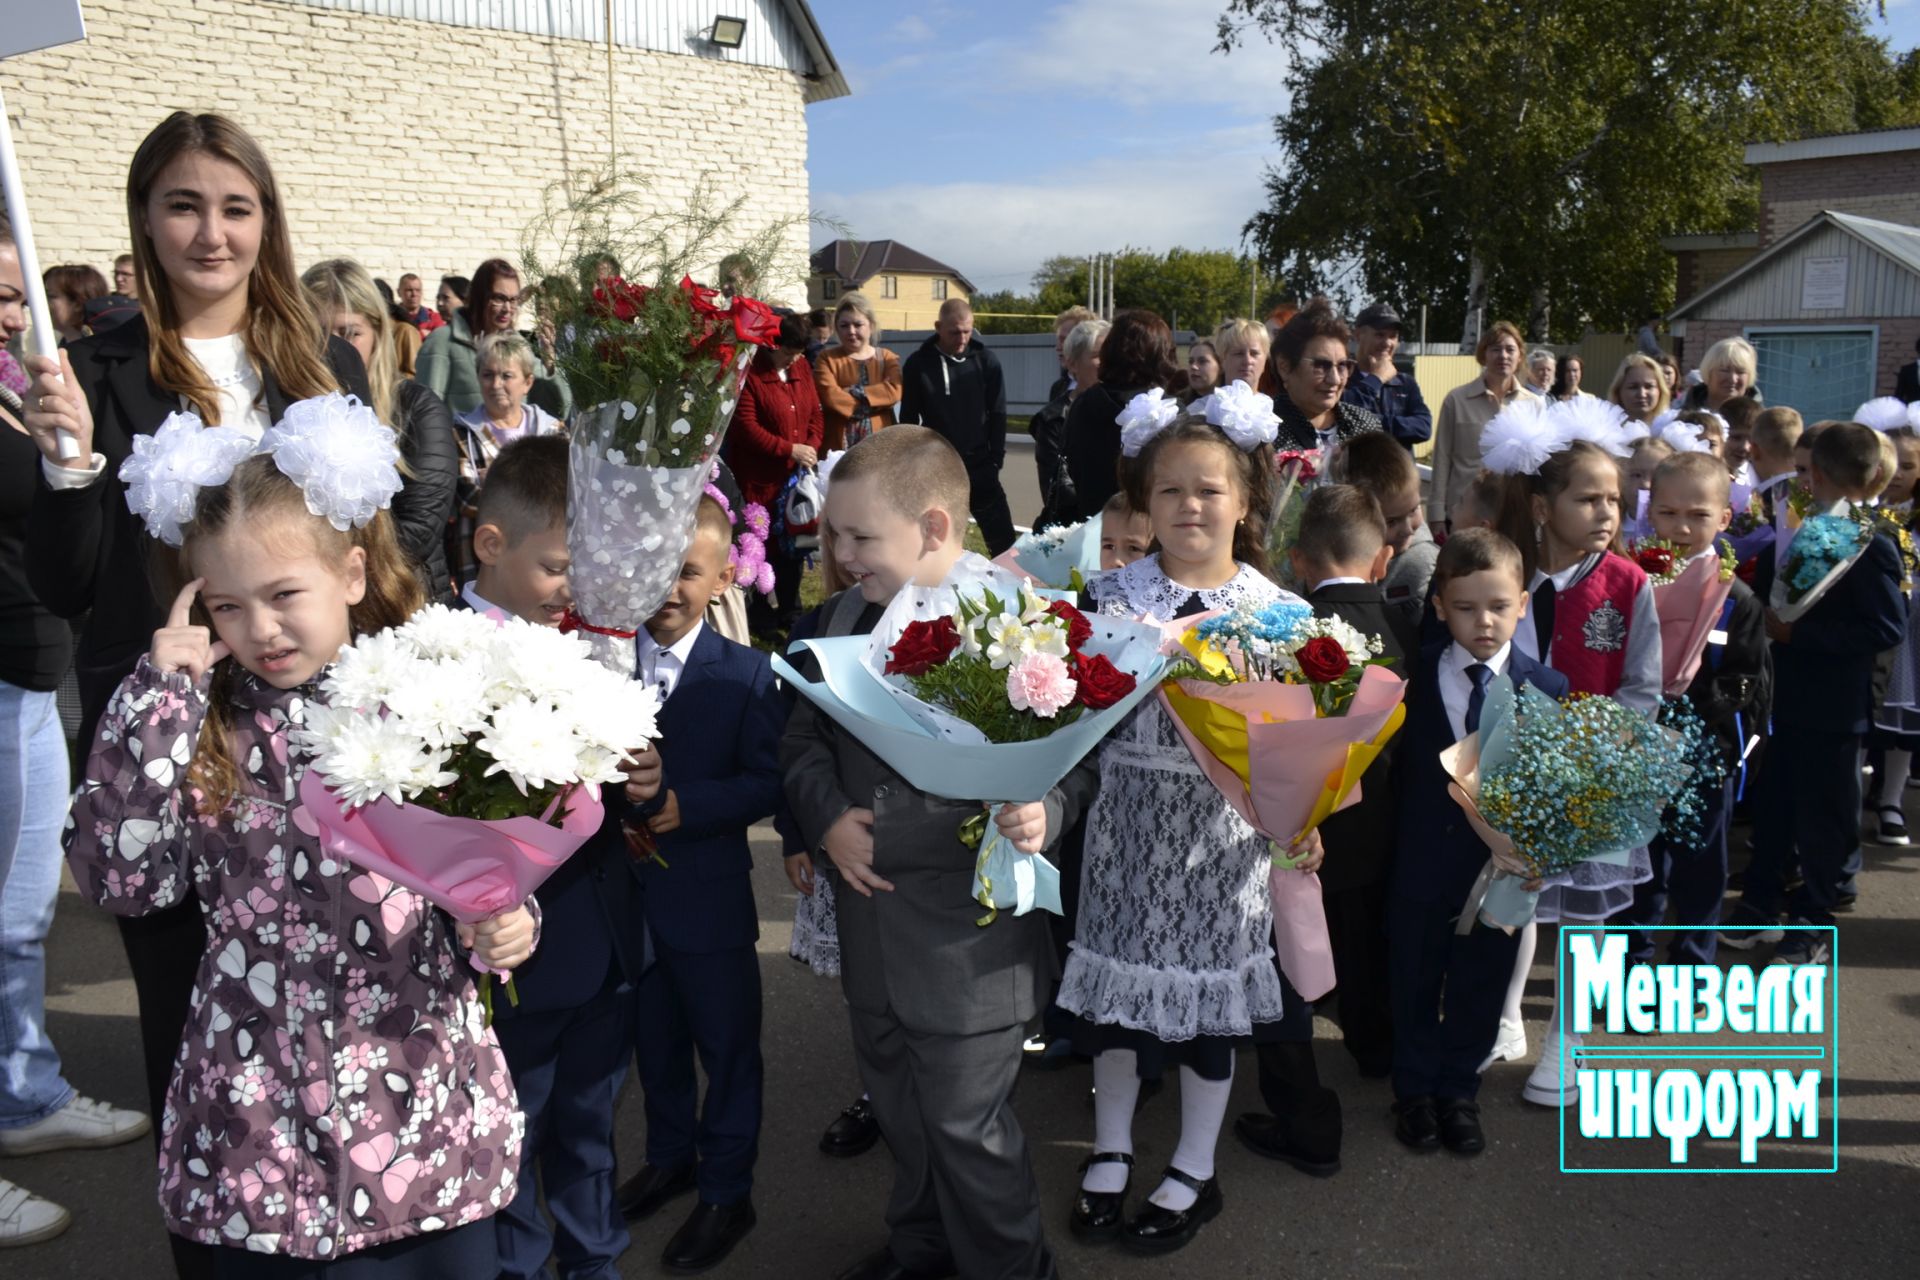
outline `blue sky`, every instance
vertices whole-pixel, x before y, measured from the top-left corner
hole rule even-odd
[[[1222,0],[813,0],[813,9],[853,90],[853,96],[809,108],[809,163],[813,204],[862,239],[896,238],[961,270],[981,289],[1026,288],[1034,269],[1048,256],[1122,248],[1237,248],[1244,221],[1263,204],[1262,173],[1272,157],[1271,119],[1283,106],[1284,52],[1256,39],[1226,57],[1210,51]],[[1886,22],[1873,22],[1898,50],[1920,45],[1920,0],[1888,0]]]

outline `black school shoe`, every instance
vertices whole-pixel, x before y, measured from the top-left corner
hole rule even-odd
[[[1247,1112],[1236,1118],[1234,1129],[1236,1137],[1252,1152],[1265,1158],[1283,1162],[1311,1176],[1327,1177],[1340,1172],[1339,1136],[1336,1131],[1330,1151],[1323,1146],[1318,1149],[1279,1117],[1256,1112]]]
[[[695,1175],[692,1163],[673,1169],[666,1170],[647,1162],[639,1172],[619,1187],[616,1194],[619,1211],[629,1220],[639,1220],[650,1216],[670,1200],[695,1190]]]
[[[1878,844],[1885,846],[1904,847],[1910,844],[1908,831],[1903,812],[1900,808],[1892,806],[1881,806],[1878,812]]]
[[[1179,1250],[1191,1241],[1204,1223],[1218,1215],[1224,1204],[1217,1177],[1199,1180],[1169,1165],[1164,1178],[1186,1185],[1197,1193],[1198,1199],[1187,1210],[1173,1211],[1154,1204],[1149,1199],[1122,1230],[1121,1240],[1132,1252],[1163,1254]]]
[[[824,1154],[837,1157],[854,1157],[862,1154],[874,1146],[881,1134],[869,1100],[863,1097],[854,1101],[833,1121],[820,1139],[819,1150]]]
[[[1461,1099],[1441,1099],[1438,1104],[1438,1126],[1440,1139],[1446,1149],[1458,1155],[1474,1156],[1483,1152],[1486,1144],[1477,1103]]]
[[[1095,1152],[1079,1165],[1082,1175],[1094,1164],[1117,1163],[1127,1166],[1127,1180],[1119,1192],[1094,1192],[1082,1188],[1077,1191],[1069,1221],[1071,1233],[1080,1240],[1090,1242],[1110,1240],[1119,1234],[1123,1224],[1125,1195],[1130,1188],[1134,1157],[1128,1153]]]
[[[1437,1151],[1441,1145],[1441,1134],[1434,1098],[1426,1094],[1397,1101],[1393,1108],[1396,1117],[1395,1136],[1404,1145],[1415,1152],[1423,1154]]]
[[[694,1274],[710,1270],[724,1260],[736,1245],[749,1233],[756,1223],[756,1216],[750,1201],[742,1200],[733,1204],[717,1205],[701,1202],[667,1244],[661,1259],[662,1268],[672,1274]]]

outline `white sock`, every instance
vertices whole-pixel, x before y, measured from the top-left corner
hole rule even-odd
[[[1203,1182],[1214,1175],[1216,1149],[1231,1093],[1232,1078],[1209,1081],[1200,1077],[1190,1068],[1184,1066],[1181,1070],[1181,1109],[1182,1125],[1179,1141],[1169,1163],[1173,1168]],[[1149,1197],[1153,1204],[1177,1212],[1191,1207],[1197,1200],[1198,1194],[1185,1184],[1168,1177]]]
[[[1529,921],[1519,934],[1519,944],[1501,1016],[1504,1022],[1521,1022],[1524,991],[1533,963],[1536,951],[1538,926],[1536,922]]]
[[[1877,808],[1902,809],[1903,795],[1911,770],[1912,752],[1903,750],[1889,749],[1884,752],[1884,777],[1879,780]]]
[[[1093,1066],[1095,1097],[1095,1152],[1132,1154],[1131,1126],[1140,1090],[1136,1052],[1125,1049],[1110,1049],[1095,1055]],[[1102,1162],[1089,1165],[1083,1176],[1082,1189],[1098,1193],[1120,1193],[1126,1186],[1131,1166],[1116,1162]]]

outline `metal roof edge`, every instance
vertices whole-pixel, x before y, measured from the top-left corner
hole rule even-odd
[[[1920,149],[1920,125],[1885,130],[1821,136],[1790,141],[1750,143],[1745,146],[1744,160],[1747,164],[1760,165],[1795,161]]]

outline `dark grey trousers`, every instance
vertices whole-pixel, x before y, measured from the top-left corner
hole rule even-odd
[[[854,1050],[878,1123],[894,1157],[894,1186],[886,1213],[890,1249],[898,1264],[933,1275],[955,1270],[965,1280],[1046,1280],[1057,1275],[1054,1257],[1045,1239],[1039,1196],[1025,1138],[1010,1103],[1021,1062],[1022,1025],[973,1035],[926,1034],[910,1030],[891,1014],[877,1015],[851,1009]]]

